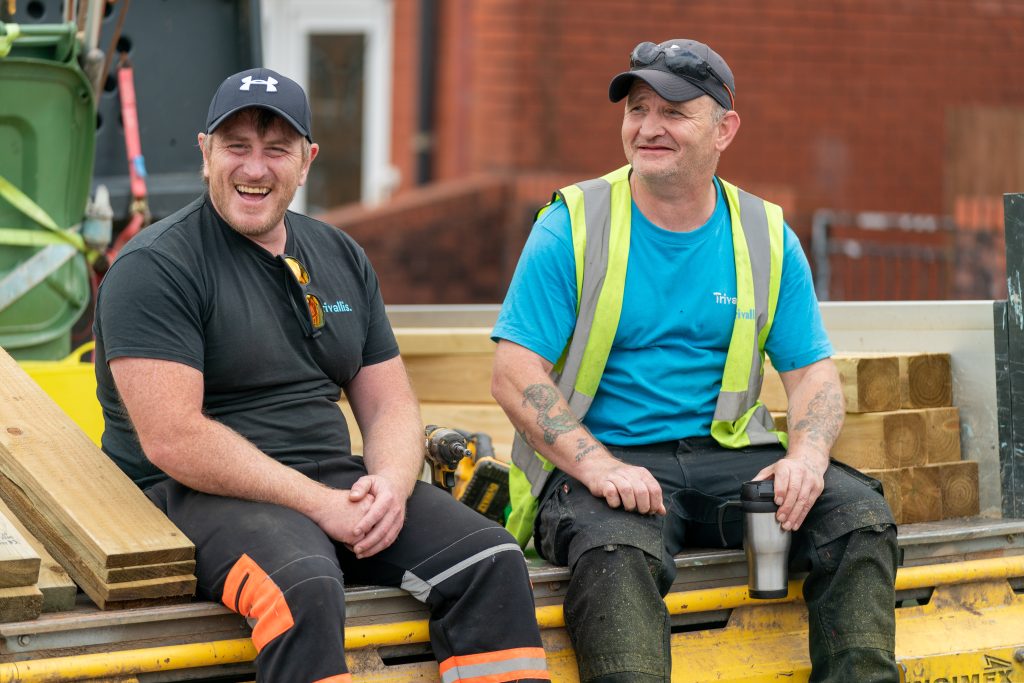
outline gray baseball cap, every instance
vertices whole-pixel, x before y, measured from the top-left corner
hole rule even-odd
[[[630,70],[616,75],[609,85],[609,96],[612,102],[618,102],[627,96],[635,79],[640,79],[647,83],[664,99],[675,102],[684,102],[706,94],[728,110],[735,108],[735,85],[732,71],[721,56],[705,44],[691,39],[675,39],[656,44],[649,42],[639,43],[630,56]]]
[[[266,109],[279,115],[290,124],[304,137],[311,142],[311,115],[309,103],[304,90],[294,81],[270,69],[258,68],[247,70],[230,76],[221,83],[211,101],[207,119],[206,133],[210,133],[233,114],[245,108],[254,107]]]

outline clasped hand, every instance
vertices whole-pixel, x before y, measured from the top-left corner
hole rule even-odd
[[[314,520],[329,536],[345,545],[359,558],[370,557],[384,550],[393,543],[404,525],[406,496],[387,478],[379,475],[365,475],[356,481],[349,490],[329,489]]]

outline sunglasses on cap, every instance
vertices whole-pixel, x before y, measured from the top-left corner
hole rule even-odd
[[[673,45],[665,48],[648,40],[637,45],[633,50],[630,56],[630,68],[635,69],[649,66],[655,62],[659,56],[664,55],[664,63],[668,70],[678,76],[694,81],[703,82],[712,77],[723,86],[729,97],[730,109],[734,109],[734,96],[732,90],[721,76],[717,74],[708,62],[692,51],[680,46]]]
[[[288,274],[289,301],[306,337],[312,339],[318,337],[325,323],[324,310],[321,300],[307,289],[311,279],[308,271],[305,267],[297,258],[287,255],[282,255],[277,258],[282,261]]]

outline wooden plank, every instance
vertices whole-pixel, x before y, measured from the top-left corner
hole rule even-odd
[[[495,402],[487,404],[459,403],[421,403],[421,416],[425,424],[435,424],[471,432],[481,432],[490,436],[493,441],[496,457],[508,463],[511,453],[511,447],[515,432],[501,408]],[[350,407],[344,400],[339,405],[348,422],[353,453],[361,453],[363,445],[362,438]]]
[[[0,508],[0,588],[24,587],[33,585],[37,583],[40,569],[41,559],[14,523],[15,516]]]
[[[493,403],[490,388],[493,363],[493,353],[465,353],[461,354],[403,356],[403,360],[415,392],[421,402],[485,403]]]
[[[901,513],[903,523],[911,523],[941,520],[943,514],[942,499],[941,471],[940,466],[905,467],[900,473],[901,499]]]
[[[37,619],[42,611],[43,595],[36,586],[32,586],[4,588],[0,589],[0,622],[7,623]]]
[[[974,461],[955,462],[929,465],[925,468],[938,472],[936,476],[940,483],[941,493],[942,519],[979,515],[979,499],[978,463]]]
[[[99,579],[108,584],[112,584],[150,579],[188,575],[194,573],[195,567],[195,560],[188,561],[131,567],[107,569],[101,569],[96,573]]]
[[[922,410],[926,423],[926,445],[927,463],[935,463],[956,462],[961,460],[960,421],[959,409],[954,406],[944,408],[932,408]]]
[[[882,484],[884,497],[890,508],[893,514],[895,521],[899,524],[903,522],[902,515],[902,496],[900,480],[900,469],[882,469],[880,470],[865,470],[864,473],[876,479]]]
[[[60,525],[76,538],[97,567],[121,567],[181,561],[194,559],[194,546],[90,440],[28,376],[7,353],[0,350],[0,468],[27,496],[32,514],[59,519]],[[24,523],[28,524],[24,510],[7,500]],[[40,540],[48,545],[49,539],[41,535]]]
[[[926,424],[921,411],[891,411],[882,413],[846,414],[843,427],[832,451],[832,457],[859,469],[890,469],[924,464],[926,460]]]
[[[43,596],[43,602],[42,611],[46,613],[52,612],[65,611],[74,607],[78,588],[64,569],[50,554],[36,537],[30,533],[4,502],[0,499],[0,513],[6,515],[41,559],[37,585]]]
[[[413,356],[455,354],[488,354],[493,356],[496,344],[490,340],[491,327],[443,327],[437,328],[415,327],[395,327],[394,331],[403,359]]]
[[[194,575],[165,577],[97,586],[103,600],[96,603],[102,609],[107,608],[111,602],[148,600],[158,598],[171,598],[180,597],[186,602],[194,593],[197,581]]]
[[[845,399],[848,413],[858,413],[892,411],[900,408],[899,377],[899,360],[891,356],[872,357],[868,356],[837,354],[834,358],[840,377],[841,386]]]

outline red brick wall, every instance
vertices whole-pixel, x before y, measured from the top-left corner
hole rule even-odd
[[[626,66],[628,51],[639,41],[693,36],[707,41],[729,61],[737,80],[737,108],[743,119],[741,133],[722,161],[722,174],[743,185],[772,186],[795,197],[795,227],[805,233],[811,212],[819,207],[941,213],[952,205],[944,199],[945,123],[947,108],[974,105],[1024,107],[1024,2],[1013,0],[855,0],[809,3],[803,0],[643,0],[441,0],[436,176],[443,180],[486,171],[565,172],[582,177],[601,173],[623,162],[618,133],[621,109],[607,101],[607,81]],[[399,52],[416,44],[395,41]]]
[[[529,228],[529,210],[546,201],[551,190],[570,181],[602,174],[624,162],[618,134],[622,108],[606,99],[609,79],[627,66],[628,52],[639,41],[691,36],[709,43],[726,58],[735,73],[742,130],[721,162],[721,175],[784,206],[788,220],[807,245],[813,211],[819,208],[950,214],[960,194],[992,195],[1024,189],[1010,186],[1019,174],[997,171],[1021,165],[1013,151],[1024,146],[1024,0],[727,0],[437,0],[439,12],[433,176],[442,183],[492,173],[514,181],[507,193],[506,224],[494,247],[508,250],[494,261],[507,279]],[[398,197],[414,188],[420,0],[395,0],[393,162],[402,174]],[[977,109],[979,121],[1008,116],[1018,124],[1006,135],[990,126],[965,124]],[[420,301],[426,292],[415,283],[394,288],[393,304]],[[466,216],[457,208],[435,229],[459,232]],[[1008,149],[999,165],[986,165],[979,149]],[[974,129],[980,142],[973,155],[962,152]],[[388,229],[416,231],[412,222]]]
[[[317,217],[348,233],[364,248],[380,279],[386,304],[422,304],[487,303],[501,300],[516,260],[505,257],[517,253],[523,236],[509,230],[511,201],[514,185],[511,180],[492,175],[479,175],[457,181],[437,183],[408,191],[388,203],[375,207],[351,205],[328,212]],[[514,243],[507,243],[511,234]]]

